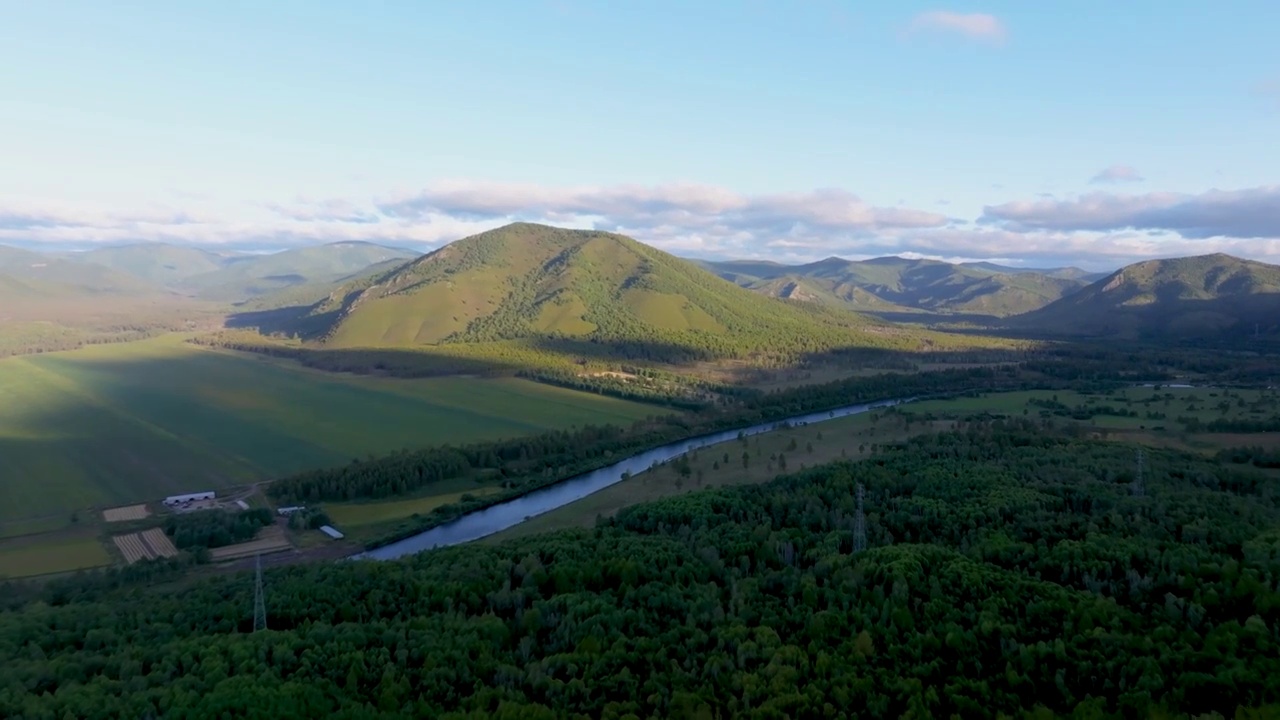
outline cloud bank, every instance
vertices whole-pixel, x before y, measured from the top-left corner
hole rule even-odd
[[[1007,29],[1001,20],[993,15],[981,13],[972,13],[968,14],[937,10],[919,13],[911,21],[908,27],[908,32],[914,34],[924,32],[954,34],[974,40],[997,44],[1005,42],[1007,35]]]
[[[1064,231],[1103,231],[1138,230],[1175,233],[1186,238],[1280,239],[1280,185],[1235,191],[1214,190],[1198,195],[1171,193],[1151,193],[1136,195],[1089,194],[1074,200],[1021,201],[986,207],[981,221],[1018,231],[1041,230]]]
[[[937,258],[989,259],[1034,266],[1078,265],[1090,269],[1107,269],[1140,259],[1223,252],[1280,263],[1280,185],[1192,194],[1161,192],[1126,194],[1098,191],[1071,198],[1039,197],[986,206],[978,218],[958,218],[923,209],[878,206],[840,188],[793,193],[745,194],[720,187],[690,184],[561,187],[452,180],[415,191],[366,199],[297,199],[219,213],[208,207],[150,207],[135,211],[31,202],[0,202],[0,243],[69,248],[108,243],[159,242],[260,250],[358,240],[425,249],[517,220],[621,232],[673,253],[705,258],[768,258],[786,262],[815,260],[832,255],[851,257],[903,254]]]

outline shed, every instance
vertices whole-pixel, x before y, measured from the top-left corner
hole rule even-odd
[[[235,504],[243,510],[249,510],[250,506],[243,500],[235,500]]]
[[[329,525],[323,525],[318,529],[333,539],[342,539],[345,535],[335,528]]]

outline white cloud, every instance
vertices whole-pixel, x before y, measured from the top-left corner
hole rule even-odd
[[[714,186],[686,184],[650,186],[561,187],[475,182],[449,182],[382,199],[295,199],[288,202],[217,208],[206,203],[189,207],[96,208],[30,199],[0,204],[0,243],[69,247],[151,241],[245,249],[270,249],[358,240],[425,249],[517,220],[619,232],[679,255],[710,258],[763,258],[800,263],[835,255],[852,258],[888,255],[991,261],[1040,267],[1073,264],[1092,269],[1106,269],[1139,259],[1220,252],[1280,262],[1280,186],[1203,193],[1089,194],[1073,198],[1036,198],[988,206],[975,223],[920,209],[875,206],[844,190],[830,189],[793,193],[745,194]]]
[[[1231,191],[1212,190],[1198,195],[1161,192],[1132,195],[1094,193],[1072,200],[1017,201],[984,208],[983,222],[1018,230],[1101,231],[1141,230],[1176,233],[1183,237],[1197,239],[1219,237],[1243,239],[1280,239],[1280,185]]]
[[[893,228],[939,227],[949,222],[947,216],[921,210],[872,206],[847,191],[832,188],[793,194],[744,195],[722,188],[700,185],[624,186],[561,188],[515,184],[454,182],[435,185],[417,193],[382,202],[377,205],[386,216],[404,219],[434,214],[471,219],[573,217],[599,218],[599,227],[657,231],[673,226],[689,231],[713,232],[740,231],[780,235],[813,232],[869,234]]]
[[[1144,179],[1134,167],[1125,165],[1113,165],[1102,170],[1092,177],[1090,182],[1095,184],[1116,183],[1142,182]]]
[[[909,33],[928,32],[941,32],[961,35],[970,39],[997,44],[1004,42],[1007,37],[1007,30],[1003,22],[994,15],[982,13],[960,13],[938,10],[918,13],[911,21],[908,27]]]

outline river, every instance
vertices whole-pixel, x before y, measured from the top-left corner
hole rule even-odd
[[[740,435],[749,436],[773,430],[782,424],[803,425],[864,413],[871,410],[911,401],[914,397],[847,406],[692,438],[651,449],[605,467],[573,477],[527,494],[471,513],[413,536],[353,556],[349,559],[390,560],[436,548],[469,542],[508,529],[530,518],[559,508],[622,481],[625,474],[635,475],[650,468],[654,463],[664,463],[688,452],[736,440]]]

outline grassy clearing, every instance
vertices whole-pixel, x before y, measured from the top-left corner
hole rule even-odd
[[[69,513],[75,509],[124,504],[184,491],[240,485],[306,469],[344,463],[355,457],[431,445],[515,436],[586,423],[628,423],[655,413],[650,406],[512,379],[441,378],[417,380],[331,375],[185,344],[175,335],[150,340],[0,361],[0,517],[0,522]]]
[[[44,542],[25,542],[18,540],[0,542],[0,577],[16,578],[65,572],[108,565],[113,559],[98,538],[60,538]]]
[[[345,529],[402,520],[417,514],[426,514],[443,505],[459,501],[463,495],[468,493],[477,497],[496,492],[501,488],[491,487],[477,487],[467,491],[446,492],[411,499],[380,502],[348,503],[325,504],[325,510],[334,522]]]

